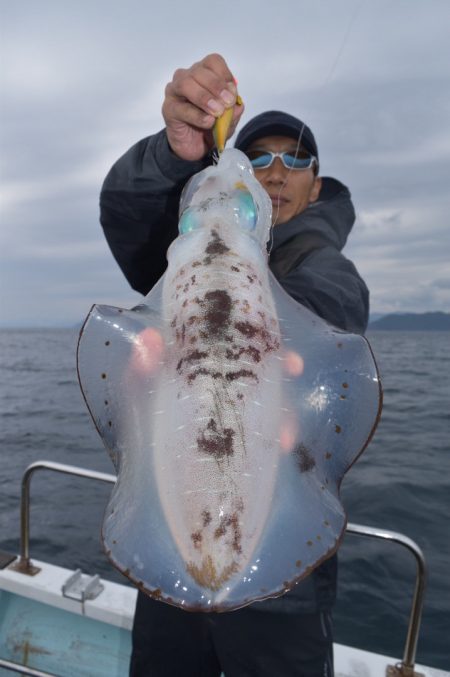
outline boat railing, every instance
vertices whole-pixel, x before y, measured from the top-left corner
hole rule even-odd
[[[31,479],[38,470],[46,470],[63,474],[114,484],[117,479],[115,475],[101,472],[61,463],[46,461],[37,461],[28,466],[23,475],[21,485],[20,522],[20,556],[19,561],[14,568],[24,574],[33,575],[39,571],[30,561],[30,495]]]
[[[416,574],[414,592],[402,662],[394,666],[389,666],[386,673],[386,677],[420,677],[414,670],[415,660],[424,600],[426,577],[426,563],[423,553],[418,545],[410,538],[397,532],[352,523],[348,523],[346,529],[349,534],[371,538],[386,540],[400,545],[413,555],[416,563]]]
[[[0,658],[0,667],[4,668],[10,672],[18,673],[22,677],[59,677],[53,673],[45,671],[34,669],[28,666],[21,665],[17,663]]]
[[[423,607],[426,577],[426,564],[422,551],[414,541],[400,533],[352,523],[348,523],[346,529],[348,534],[369,538],[386,540],[401,546],[414,556],[416,564],[416,579],[407,633],[402,662],[394,666],[389,666],[386,673],[386,677],[419,677],[414,671],[417,644]],[[20,520],[20,556],[17,562],[11,566],[22,574],[33,575],[39,572],[39,568],[34,566],[30,559],[30,493],[31,479],[38,470],[45,470],[113,484],[117,481],[115,475],[59,463],[46,461],[37,461],[26,468],[22,478],[21,491]],[[24,674],[39,674],[30,672]]]

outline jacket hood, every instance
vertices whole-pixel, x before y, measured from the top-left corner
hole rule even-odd
[[[310,232],[319,233],[338,249],[342,250],[355,221],[355,212],[349,189],[336,179],[329,177],[323,177],[321,189],[318,200],[310,205],[307,209],[284,224],[276,225],[273,229],[273,249],[275,249],[293,236],[303,232]]]

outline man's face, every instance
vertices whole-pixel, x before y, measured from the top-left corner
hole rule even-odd
[[[273,225],[282,224],[304,211],[309,204],[317,200],[321,186],[321,178],[315,176],[313,168],[304,170],[290,170],[283,165],[281,159],[276,157],[270,167],[263,169],[255,169],[255,176],[270,196],[273,208],[272,221]],[[262,149],[274,152],[288,152],[297,150],[297,141],[286,136],[267,136],[256,140],[247,148],[247,152],[251,150]]]

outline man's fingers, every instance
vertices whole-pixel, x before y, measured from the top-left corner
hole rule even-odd
[[[226,82],[234,83],[234,77],[227,65],[224,59],[221,55],[216,53],[213,53],[208,55],[199,63],[203,65],[214,72]]]
[[[187,100],[205,112],[219,117],[227,107],[231,107],[236,102],[236,92],[234,84],[226,81],[208,68],[201,64],[198,64],[188,71],[177,71],[169,87],[168,93],[172,96]]]
[[[234,78],[222,57],[218,55],[211,55],[199,63],[198,71],[194,69],[193,74],[196,79],[217,98],[221,99],[228,108],[236,103],[237,90]]]
[[[181,100],[177,98],[166,97],[162,110],[166,123],[170,125],[171,122],[182,122],[193,127],[206,130],[211,129],[214,124],[215,120],[214,116],[205,112],[194,105],[185,100]]]
[[[243,106],[236,105],[237,91],[233,76],[224,59],[219,54],[211,54],[189,68],[176,70],[171,82],[167,85],[162,109],[169,144],[175,154],[186,160],[199,160],[213,146],[213,136],[210,132],[216,119],[220,117],[226,109],[233,109],[233,126],[242,114]]]

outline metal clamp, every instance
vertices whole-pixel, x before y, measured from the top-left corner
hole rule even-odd
[[[386,670],[386,677],[425,677],[424,673],[419,673],[415,672],[414,667],[410,668],[406,667],[403,663],[399,663],[394,666],[388,666]]]
[[[83,603],[87,600],[92,600],[98,597],[104,589],[103,585],[100,581],[100,577],[98,574],[90,577],[91,576],[83,575],[81,569],[77,569],[66,581],[62,586],[62,593],[64,597],[70,598],[79,601]]]

